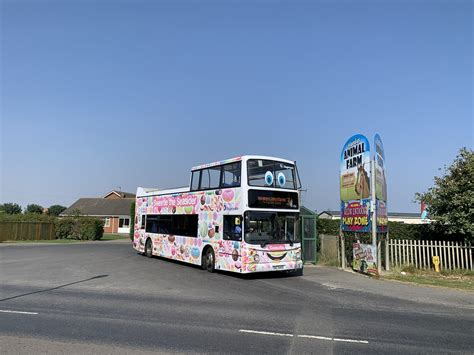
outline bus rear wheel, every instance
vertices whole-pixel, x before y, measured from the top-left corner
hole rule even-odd
[[[152,243],[150,238],[148,239],[147,240],[145,246],[145,255],[150,258],[152,257]]]
[[[209,249],[206,249],[204,256],[202,260],[202,269],[212,273],[215,269],[215,256],[212,248],[207,248]]]

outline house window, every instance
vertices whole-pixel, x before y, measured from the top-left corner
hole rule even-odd
[[[104,227],[110,227],[110,218],[105,218],[104,225]]]
[[[130,221],[129,218],[120,218],[119,221],[119,228],[129,228]]]

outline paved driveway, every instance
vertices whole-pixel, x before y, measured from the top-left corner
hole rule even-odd
[[[451,352],[470,353],[474,347],[474,294],[462,291],[454,291],[375,280],[359,275],[329,268],[307,267],[303,277],[291,277],[273,274],[248,277],[222,273],[211,274],[194,267],[155,258],[149,259],[137,254],[125,241],[56,245],[0,245],[0,352],[101,353],[193,352],[208,353],[366,353],[370,352],[447,353]]]

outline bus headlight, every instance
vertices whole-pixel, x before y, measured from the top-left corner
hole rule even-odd
[[[255,263],[258,263],[260,259],[258,254],[255,254],[253,258]]]
[[[297,253],[296,251],[295,258],[296,256],[296,260],[300,260],[301,258],[301,252],[298,251]]]

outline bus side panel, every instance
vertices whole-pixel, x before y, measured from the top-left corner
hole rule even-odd
[[[218,254],[216,254],[216,269],[234,272],[242,272],[241,246],[241,242],[237,241],[227,240],[220,240],[218,244]]]
[[[202,240],[198,238],[180,236],[160,234],[152,234],[153,246],[153,254],[162,257],[199,265],[201,262],[201,258]]]
[[[151,237],[153,244],[153,255],[200,265],[202,252],[207,245],[212,245],[216,259],[216,269],[239,271],[231,253],[236,248],[240,259],[240,249],[234,246],[231,242],[226,244],[224,252],[226,256],[224,261],[220,262],[219,252],[223,229],[223,212],[236,213],[241,209],[242,196],[240,187],[224,189],[190,192],[174,195],[168,195],[137,197],[134,239],[133,246],[139,252],[144,252],[146,240]],[[147,233],[141,226],[145,227],[141,219],[150,214],[166,215],[173,214],[198,214],[198,228],[196,237],[185,237],[174,235]]]
[[[139,252],[144,254],[145,248],[145,241],[146,243],[145,235],[145,231],[141,229],[141,222],[142,215],[138,209],[136,209],[134,221],[134,233],[133,248]]]

